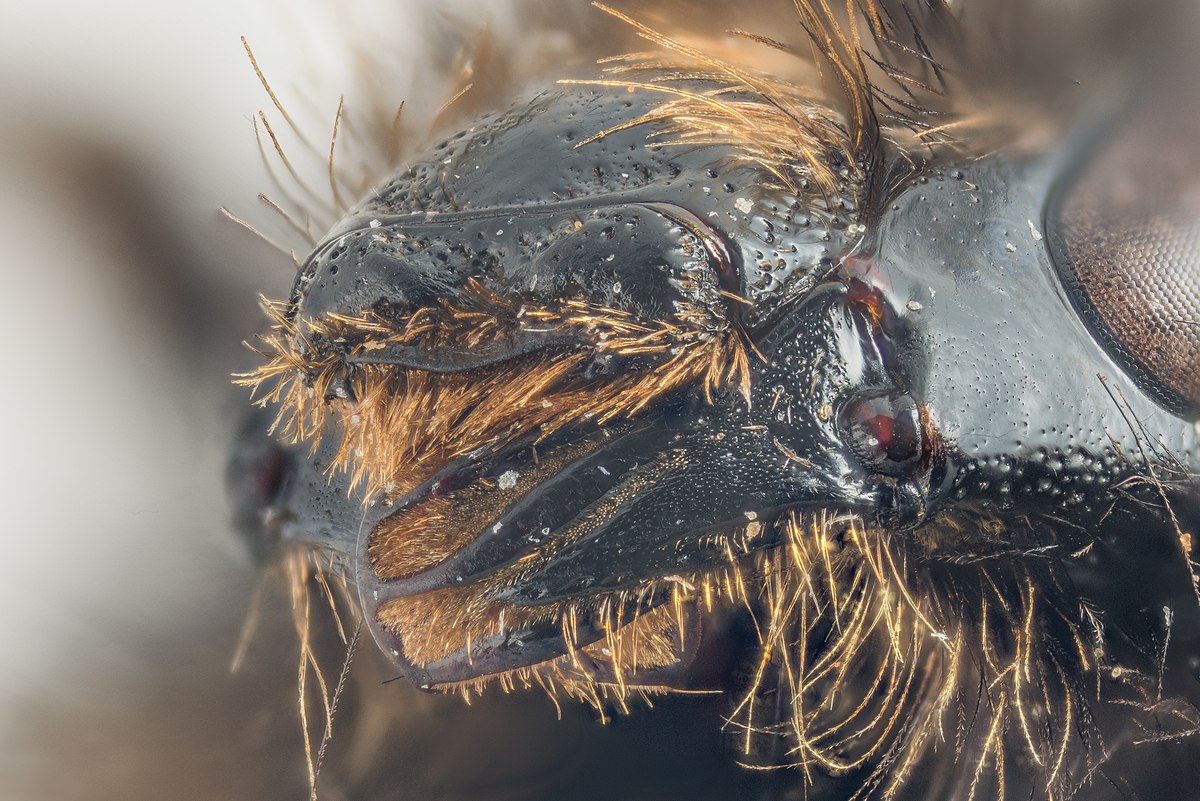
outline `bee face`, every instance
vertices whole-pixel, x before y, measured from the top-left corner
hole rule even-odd
[[[273,427],[290,447],[264,446],[259,422],[240,452],[259,489],[243,496],[259,537],[326,548],[341,559],[366,625],[397,668],[421,688],[441,690],[537,684],[590,700],[689,686],[702,639],[723,637],[713,620],[714,594],[762,618],[741,711],[770,692],[793,698],[763,730],[746,723],[746,743],[790,719],[798,765],[832,772],[867,771],[863,786],[901,787],[955,699],[972,692],[992,716],[965,726],[960,749],[986,766],[950,784],[974,787],[984,769],[1003,787],[1010,748],[1044,768],[1040,781],[1057,793],[1072,736],[1028,728],[1027,716],[1079,715],[1081,678],[1097,677],[1106,631],[1087,622],[1072,564],[1033,562],[1048,548],[1084,555],[1130,481],[1155,487],[1161,535],[1182,534],[1171,504],[1190,509],[1198,455],[1187,332],[1155,340],[1112,328],[1111,301],[1090,318],[1078,311],[1099,296],[1058,244],[1075,230],[1052,211],[1096,150],[1066,145],[998,154],[926,147],[938,128],[909,114],[918,142],[904,145],[880,118],[890,106],[867,76],[859,34],[816,5],[799,4],[803,24],[844,86],[836,99],[703,56],[641,26],[636,29],[685,62],[640,59],[613,76],[557,85],[529,101],[481,118],[418,156],[342,219],[300,268],[289,300],[267,307],[274,326],[259,344],[265,363],[242,379],[278,408]],[[861,24],[906,54],[895,27],[871,6]],[[862,704],[805,712],[804,697],[843,692]],[[1194,263],[1170,286],[1190,304]],[[914,54],[933,81],[942,67],[926,52]],[[901,83],[920,80],[875,58]],[[1146,456],[1147,420],[1160,455]],[[1088,734],[1077,764],[1091,764]]]

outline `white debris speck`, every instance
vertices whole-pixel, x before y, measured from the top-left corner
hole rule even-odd
[[[858,223],[852,223],[847,226],[847,234],[852,235],[852,236],[861,234],[866,232],[866,226]]]
[[[753,207],[752,203],[748,198],[740,197],[735,200],[734,206],[737,210],[745,214],[750,213]]]
[[[662,581],[678,585],[685,590],[692,593],[696,588],[694,584],[682,577],[677,575],[667,575],[662,577]]]
[[[943,632],[937,631],[939,632],[932,632],[931,636],[938,640],[942,642],[948,642],[950,637]]]
[[[497,236],[502,236],[504,233],[504,229],[497,229],[496,233],[494,234]]]
[[[1004,247],[1007,252],[1012,253],[1016,252],[1017,249],[1015,245],[1009,242],[1006,242]]]
[[[1039,230],[1037,228],[1032,220],[1027,220],[1031,234],[1035,242],[1039,242],[1042,241],[1043,237]]]
[[[448,157],[443,160],[443,164],[448,164],[452,163],[452,157]]]
[[[921,311],[924,307],[921,303],[915,300],[911,300],[907,302],[906,306],[908,310],[913,312],[917,312]]]
[[[608,469],[602,465],[597,468],[600,473],[606,476],[612,475]]]
[[[753,511],[745,511],[744,515],[748,521],[753,521],[757,520],[758,516],[757,512]]]
[[[621,282],[615,282],[612,287],[613,294],[620,294],[622,290],[622,286]]]
[[[509,470],[499,476],[498,481],[499,488],[505,490],[512,489],[516,484],[519,477],[518,471],[514,470]]]
[[[373,229],[381,227],[381,221],[377,219],[372,219],[369,223],[369,227]]]
[[[493,526],[492,531],[494,533],[499,533],[503,526],[503,522],[498,522]],[[458,579],[461,580],[461,578]]]
[[[615,260],[615,254],[610,254],[604,257],[604,262],[609,263]]]
[[[612,653],[608,647],[601,647],[601,654],[606,657],[611,657]]]

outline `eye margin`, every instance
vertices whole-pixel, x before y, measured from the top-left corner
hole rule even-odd
[[[1083,148],[1052,188],[1042,216],[1048,253],[1071,305],[1091,335],[1138,387],[1169,413],[1193,421],[1200,419],[1200,370],[1195,367],[1200,346],[1200,329],[1186,323],[1200,311],[1200,282],[1196,281],[1200,236],[1191,222],[1200,208],[1194,171],[1176,169],[1176,165],[1200,159],[1200,146],[1187,122],[1199,119],[1194,109],[1161,108],[1162,99],[1173,95],[1161,91],[1118,120],[1101,127],[1106,136]]]

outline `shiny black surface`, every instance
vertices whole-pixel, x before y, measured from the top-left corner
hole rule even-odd
[[[745,324],[755,348],[750,405],[729,390],[710,408],[696,393],[657,413],[670,444],[645,444],[634,438],[610,447],[611,458],[648,466],[667,450],[685,455],[632,505],[559,555],[548,571],[509,597],[526,604],[622,586],[665,572],[699,567],[724,557],[695,546],[704,533],[798,506],[855,509],[892,526],[912,527],[950,503],[981,501],[1000,510],[1067,510],[1082,522],[1104,514],[1114,485],[1129,473],[1139,434],[1116,414],[1118,405],[1161,437],[1160,445],[1195,464],[1196,432],[1144,394],[1094,340],[1064,295],[1042,234],[1044,209],[1063,156],[1019,164],[998,160],[928,170],[901,187],[861,241],[851,241],[848,216],[811,196],[805,203],[774,189],[720,149],[652,148],[642,130],[623,131],[577,149],[578,139],[644,113],[643,95],[572,88],[556,90],[451,140],[386,187],[335,231],[301,274],[294,294],[302,315],[421,305],[457,297],[468,279],[485,279],[529,304],[575,295],[648,318],[661,317],[682,299],[714,307]],[[926,410],[942,444],[937,461],[896,477],[870,469],[839,429],[836,412],[860,394],[904,391]],[[371,361],[445,371],[466,370],[540,350],[573,345],[552,333],[524,331],[501,346],[467,352],[372,352]],[[303,539],[332,539],[344,550],[381,514],[369,509],[351,527],[332,501],[324,515],[309,498],[343,496],[336,474],[332,489],[308,480],[295,496],[307,509],[293,517]],[[890,330],[873,331],[853,293],[875,293]],[[718,295],[722,258],[733,263],[743,304]],[[555,508],[579,508],[596,499],[582,488],[577,501],[554,503]],[[619,362],[595,365],[600,373],[621,371]],[[753,204],[747,213],[734,206],[745,198]],[[503,170],[524,170],[521,181]]]
[[[999,518],[1039,517],[1072,532],[1090,530],[1106,549],[1077,574],[1085,596],[1118,607],[1105,576],[1135,562],[1121,552],[1166,548],[1172,533],[1163,514],[1138,507],[1173,499],[1185,524],[1197,520],[1191,477],[1148,493],[1127,492],[1129,479],[1159,471],[1200,469],[1197,428],[1149,397],[1096,340],[1067,297],[1044,237],[1047,203],[1074,152],[929,165],[893,186],[884,206],[863,217],[848,199],[790,195],[724,147],[655,147],[639,127],[576,148],[581,139],[646,113],[646,94],[572,87],[553,90],[451,137],[381,189],[333,232],[304,267],[293,291],[293,315],[406,311],[462,297],[469,279],[531,306],[574,296],[649,320],[663,318],[685,301],[737,326],[752,350],[749,398],[728,386],[710,401],[698,388],[678,391],[527,495],[456,556],[416,576],[382,582],[367,563],[368,533],[378,521],[428,497],[439,481],[464,470],[494,478],[521,458],[515,451],[474,456],[401,499],[364,505],[341,473],[326,474],[330,444],[300,460],[275,500],[283,539],[324,543],[349,556],[374,635],[402,671],[421,685],[462,680],[559,656],[567,647],[552,629],[510,632],[534,647],[513,653],[507,635],[473,645],[442,663],[416,668],[401,655],[402,645],[369,612],[389,599],[480,581],[533,551],[539,533],[563,530],[640,477],[653,475],[585,533],[565,541],[537,571],[492,596],[520,607],[589,597],[653,579],[718,566],[729,558],[716,534],[799,510],[853,511],[884,530],[919,533],[963,509]],[[368,362],[453,374],[587,343],[530,328],[501,343],[471,350],[397,348],[370,354]],[[881,398],[908,416],[908,442],[883,460],[849,420],[863,403]],[[1180,615],[1177,632],[1184,660],[1196,657],[1196,616]],[[617,375],[631,366],[613,358],[589,366],[594,376]],[[1162,581],[1168,596],[1187,591],[1182,572]],[[601,636],[582,622],[584,643]],[[1185,678],[1183,695],[1200,697]]]

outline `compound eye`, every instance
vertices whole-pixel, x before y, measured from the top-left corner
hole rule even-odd
[[[1194,419],[1200,415],[1200,290],[1200,182],[1192,166],[1200,162],[1200,139],[1194,134],[1200,113],[1173,107],[1165,113],[1148,113],[1156,109],[1143,109],[1129,115],[1110,142],[1065,185],[1047,219],[1048,240],[1069,297],[1094,337],[1143,389],[1171,412]]]
[[[889,475],[898,476],[910,473],[913,466],[920,459],[923,449],[923,435],[919,409],[912,397],[902,393],[876,394],[855,397],[843,407],[839,422],[851,448],[870,469]]]

